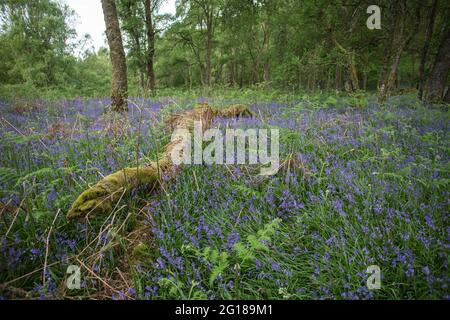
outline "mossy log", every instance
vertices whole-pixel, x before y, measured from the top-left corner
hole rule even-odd
[[[67,215],[67,219],[71,220],[91,217],[100,214],[110,212],[122,197],[126,193],[142,185],[151,185],[156,186],[162,174],[168,173],[173,166],[171,158],[171,153],[173,149],[183,142],[183,138],[166,144],[164,151],[157,161],[151,162],[142,167],[126,168],[105,177],[92,187],[84,191],[76,200],[73,204]],[[212,108],[207,104],[199,104],[193,110],[177,115],[172,116],[166,123],[169,130],[185,129],[192,133],[194,126],[194,121],[202,121],[202,126],[203,130],[208,129],[215,117],[229,117],[252,116],[252,114],[246,105],[236,105],[223,109],[218,110]]]

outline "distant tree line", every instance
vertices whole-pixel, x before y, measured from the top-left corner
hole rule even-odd
[[[129,86],[138,87],[142,93],[152,93],[158,87],[197,87],[226,86],[240,88],[248,86],[269,86],[293,90],[336,90],[340,91],[377,90],[380,101],[385,101],[392,93],[401,89],[417,88],[419,98],[429,101],[450,101],[448,78],[450,66],[450,2],[442,0],[379,0],[377,4],[381,10],[381,29],[369,30],[365,24],[369,16],[366,10],[374,1],[358,0],[177,0],[176,16],[157,14],[164,0],[101,0],[106,24],[113,86],[113,103],[118,111],[127,107],[125,101]],[[105,63],[99,56],[105,52],[87,52],[80,58],[73,58],[73,30],[70,23],[74,13],[62,3],[49,0],[0,0],[1,29],[0,66],[0,84],[9,83],[32,82],[38,86],[58,85],[64,82],[76,87],[80,85],[69,68],[77,69],[76,77],[85,75],[85,60]],[[104,78],[96,80],[104,86]]]

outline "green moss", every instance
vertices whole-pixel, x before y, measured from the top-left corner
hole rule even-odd
[[[147,167],[131,168],[126,168],[108,176],[99,181],[96,185],[83,192],[73,204],[67,215],[68,220],[91,216],[111,211],[115,203],[121,198],[123,193],[131,190],[143,184],[152,184],[156,182],[158,178],[158,171],[155,165],[152,165]]]
[[[144,260],[148,259],[151,255],[151,251],[149,246],[143,243],[140,243],[134,247],[133,250],[133,257],[138,260]]]

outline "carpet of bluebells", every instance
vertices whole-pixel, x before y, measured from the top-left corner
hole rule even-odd
[[[450,247],[449,200],[449,115],[445,107],[424,107],[408,96],[393,97],[387,105],[380,106],[369,98],[368,106],[353,107],[338,99],[304,96],[287,101],[271,101],[228,99],[132,99],[127,119],[118,125],[113,123],[106,112],[107,100],[35,101],[31,103],[1,102],[0,155],[0,298],[13,298],[21,294],[28,298],[55,299],[63,298],[168,299],[450,299],[449,251]],[[290,164],[271,177],[261,177],[253,166],[183,166],[174,178],[167,177],[162,193],[144,187],[123,198],[113,214],[95,218],[88,223],[67,223],[65,214],[79,193],[103,176],[134,164],[146,157],[153,158],[170,138],[170,133],[165,132],[163,121],[167,115],[206,101],[218,107],[240,102],[248,103],[255,116],[251,118],[216,119],[213,126],[239,128],[276,128],[280,130],[280,153]],[[66,289],[67,266],[82,265],[80,290]],[[365,272],[371,264],[381,268],[381,289],[369,290],[366,284],[369,274]],[[138,226],[146,228],[152,237],[132,249],[130,237]]]

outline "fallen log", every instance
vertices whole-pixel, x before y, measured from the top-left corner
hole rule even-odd
[[[181,145],[185,140],[181,138],[171,142],[165,146],[164,151],[159,157],[157,161],[150,162],[141,167],[125,168],[105,177],[92,187],[84,191],[76,200],[73,204],[66,217],[71,220],[91,217],[100,214],[110,212],[118,201],[122,198],[123,194],[143,185],[151,185],[156,186],[159,182],[162,175],[171,171],[174,166],[171,155],[174,149],[183,150]],[[236,105],[220,110],[211,108],[208,104],[199,104],[193,110],[177,115],[172,116],[166,123],[170,130],[185,130],[192,132],[195,121],[202,121],[202,129],[207,130],[215,117],[229,117],[252,116],[251,112],[246,105]]]

